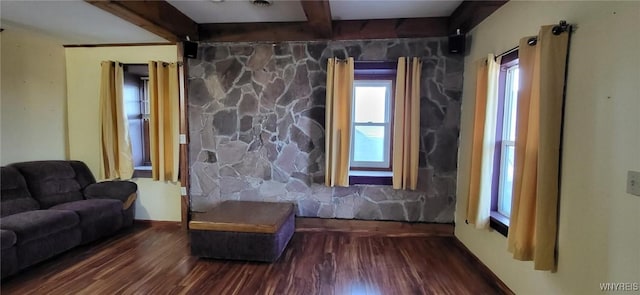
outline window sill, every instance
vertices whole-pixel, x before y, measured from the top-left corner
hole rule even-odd
[[[506,237],[508,236],[509,223],[509,219],[505,216],[496,211],[491,211],[490,214],[490,227]]]
[[[349,172],[349,183],[352,185],[356,184],[375,185],[392,185],[392,172],[388,171],[359,171],[353,170]]]
[[[152,178],[152,167],[150,166],[135,166],[134,169],[133,178]]]

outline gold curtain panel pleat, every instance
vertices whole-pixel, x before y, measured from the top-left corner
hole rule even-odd
[[[483,59],[476,62],[476,82],[475,103],[472,140],[471,145],[471,159],[469,175],[469,182],[468,199],[466,217],[467,221],[472,224],[478,224],[478,215],[481,204],[480,192],[482,168],[482,163],[484,134],[485,123],[487,114],[486,110],[487,106],[488,69],[488,64],[489,59]]]
[[[150,148],[152,167],[152,176],[153,180],[177,182],[179,173],[179,93],[178,64],[150,61],[149,66],[150,123]]]
[[[109,61],[102,61],[101,66],[100,107],[100,119],[101,131],[100,135],[101,155],[102,166],[101,175],[104,179],[130,179],[133,174],[133,163],[131,146],[128,129],[128,124],[124,108],[123,91],[123,68],[115,62]]]
[[[394,122],[393,145],[394,149],[393,158],[393,171],[392,184],[394,189],[408,189],[413,190],[417,189],[419,156],[420,122],[420,93],[421,71],[421,62],[419,58],[409,59],[401,56],[398,61],[396,83],[396,89],[394,101]]]
[[[326,100],[325,113],[326,111],[325,126],[325,148],[326,152],[325,157],[325,184],[328,186],[349,186],[349,170],[352,115],[353,82],[354,80],[354,63],[353,58],[349,58],[345,61],[341,61],[329,57],[327,67],[327,77]]]

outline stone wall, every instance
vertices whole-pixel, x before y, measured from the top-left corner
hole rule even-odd
[[[445,54],[446,39],[441,38],[364,41],[290,42],[273,44],[257,43],[201,43],[197,58],[189,60],[189,102],[191,201],[193,211],[205,211],[222,200],[258,200],[292,202],[297,205],[297,215],[310,217],[433,222],[453,222],[455,205],[456,173],[463,67],[462,57]],[[394,190],[388,186],[357,185],[346,188],[331,188],[324,186],[324,134],[326,63],[328,57],[343,58],[347,56],[364,61],[396,61],[399,56],[417,56],[423,59],[421,91],[421,132],[419,189],[415,191]]]

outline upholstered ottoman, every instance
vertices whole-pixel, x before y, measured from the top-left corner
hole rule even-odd
[[[247,201],[225,201],[207,213],[194,213],[189,224],[191,244],[191,253],[195,256],[210,258],[272,262],[277,260],[286,247],[295,230],[295,224],[293,204],[286,203],[253,202]]]

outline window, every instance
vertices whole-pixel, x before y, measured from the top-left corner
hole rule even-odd
[[[350,184],[374,184],[391,185],[392,156],[393,108],[393,100],[395,80],[396,63],[364,62],[355,64],[352,118],[353,117],[350,168]]]
[[[390,156],[391,140],[390,136],[391,128],[391,96],[392,80],[355,80],[354,84],[353,107],[353,126],[352,130],[353,138],[351,146],[352,153],[350,161],[351,167],[362,169],[375,168],[390,169]]]
[[[499,81],[499,92],[498,123],[496,133],[496,146],[494,158],[494,170],[492,196],[491,226],[506,236],[508,231],[509,219],[511,212],[514,173],[517,100],[519,71],[517,55],[517,50],[503,57],[501,67]]]
[[[148,66],[135,64],[133,65],[125,65],[124,70],[124,84],[123,95],[125,111],[127,115],[128,125],[134,164],[134,173],[133,177],[137,178],[142,177],[151,177],[150,145],[149,140],[149,116],[150,112],[148,82]]]
[[[510,217],[514,167],[515,143],[517,96],[518,86],[518,66],[517,64],[506,69],[506,79],[504,103],[504,112],[502,124],[502,134],[500,142],[501,147],[500,169],[497,211],[506,217]]]

